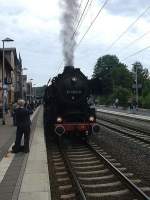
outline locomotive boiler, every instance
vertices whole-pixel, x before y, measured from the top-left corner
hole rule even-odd
[[[100,90],[100,84],[92,80],[90,80],[81,72],[79,68],[75,68],[71,66],[65,66],[63,73],[60,74],[52,79],[51,84],[46,87],[44,97],[44,129],[47,134],[56,134],[60,136],[64,134],[71,134],[86,135],[91,134],[99,131],[99,127],[96,123],[96,116],[95,109],[90,102],[90,98],[96,90]]]

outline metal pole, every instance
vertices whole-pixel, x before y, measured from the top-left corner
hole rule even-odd
[[[137,70],[138,66],[136,64],[136,81],[135,79],[136,83],[136,97],[137,107],[138,105],[138,74],[137,76],[138,68]]]
[[[32,89],[31,86],[32,88],[32,82],[30,82],[30,104],[31,102]]]
[[[22,99],[26,100],[26,96],[24,92],[24,86],[25,88],[24,83],[24,79],[23,70],[27,70],[27,68],[21,68],[21,95]],[[30,89],[29,92],[30,94]],[[30,99],[30,98],[29,97],[29,99]]]
[[[24,99],[23,96],[23,69],[21,69],[21,98]]]
[[[30,104],[31,102],[31,81],[29,85],[30,87],[30,95],[29,98],[30,96],[29,100]]]
[[[33,86],[33,92],[34,100],[36,100],[36,84],[33,84],[34,88]]]
[[[35,101],[36,99],[36,86],[35,88]]]
[[[5,103],[4,88],[4,84],[5,70],[5,52],[4,45],[4,41],[2,41],[3,43],[3,59],[2,74],[2,124],[5,125]]]
[[[30,90],[29,89],[30,97],[29,100],[30,98],[30,102],[31,104],[31,100],[32,88],[32,80],[34,79],[30,79],[30,80],[29,84],[30,82],[29,86]]]

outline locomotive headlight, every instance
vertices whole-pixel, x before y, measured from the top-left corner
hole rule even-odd
[[[94,122],[95,118],[92,116],[90,116],[89,119],[90,122]]]
[[[72,81],[75,82],[77,81],[77,78],[76,77],[72,77]]]
[[[57,122],[60,123],[63,121],[61,117],[57,117]]]

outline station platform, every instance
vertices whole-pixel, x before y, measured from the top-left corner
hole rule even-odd
[[[134,119],[146,121],[150,121],[150,110],[146,109],[138,109],[138,111],[133,111],[135,112],[128,110],[130,109],[125,109],[127,110],[120,108],[116,108],[118,109],[111,107],[98,106],[97,108],[96,106],[96,111],[98,112],[105,113],[109,114],[116,115],[124,117],[126,117]]]
[[[26,154],[22,152],[15,154],[10,153],[15,138],[15,134],[16,128],[11,125],[0,126],[0,196],[0,200],[51,200],[50,190],[50,186],[47,163],[47,157],[44,136],[43,121],[42,123],[43,114],[42,107],[39,107],[34,113],[31,117],[32,125],[31,131],[30,148],[30,153]]]

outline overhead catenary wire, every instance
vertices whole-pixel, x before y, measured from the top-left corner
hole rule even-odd
[[[63,60],[54,74],[53,76],[55,76],[55,74],[58,74],[63,64]],[[78,10],[75,17],[74,25],[74,27],[78,19]],[[79,10],[81,8],[83,1],[84,0],[81,0],[79,6]],[[82,15],[80,16],[85,15],[84,14],[83,12]],[[79,21],[81,18],[82,21],[82,18],[80,17],[80,18]],[[72,38],[73,40],[73,36],[72,34]],[[81,22],[78,21],[78,22],[79,23]],[[74,33],[73,32],[73,34],[74,34]]]
[[[117,39],[113,41],[111,45],[105,50],[108,51],[122,38],[131,28],[132,27],[133,27],[136,22],[140,20],[139,19],[150,9],[150,6],[148,6],[134,21],[128,26],[126,30],[121,33]]]
[[[78,43],[77,46],[79,46],[89,31],[93,25],[100,14],[108,2],[109,1],[111,0],[106,0],[100,9],[95,17],[92,21],[90,25],[86,31],[83,36]]]
[[[122,61],[134,56],[150,48],[150,45],[146,47],[140,50],[139,50],[132,54],[128,56],[123,59],[122,60]]]
[[[131,42],[126,46],[122,48],[122,50],[126,49],[134,44],[143,38],[147,35],[150,34],[150,30],[146,32],[139,37],[134,40]]]
[[[78,28],[79,30],[81,26],[87,15],[89,11],[94,0],[90,0],[92,1],[90,2],[88,7],[87,10],[87,11],[83,17],[83,19],[80,23]]]
[[[88,5],[90,0],[87,0],[86,4],[82,13],[79,19],[74,32],[71,39],[73,39],[74,38],[76,34],[81,21],[83,17]]]
[[[84,14],[86,10],[90,0],[87,0],[86,4],[82,13],[77,23],[77,25],[71,39],[73,40],[73,36],[74,38],[76,34],[79,26],[81,22],[81,21],[83,18]],[[63,60],[58,68],[57,72],[55,73],[54,74],[54,75],[59,73],[60,70],[62,66],[63,62]],[[78,13],[76,13],[76,15],[74,25],[75,25],[78,18],[77,19]],[[83,1],[84,0],[81,0],[79,7],[79,10],[81,8]],[[89,3],[91,4],[93,0]]]
[[[63,65],[63,61],[62,60],[59,66],[53,76],[53,77],[57,74],[58,74],[60,70]]]
[[[79,5],[79,9],[76,14],[74,22],[74,27],[76,23],[78,19],[78,17],[79,11],[82,6],[83,0],[81,0]]]
[[[89,27],[79,42],[76,47],[79,46],[82,41],[85,37],[86,35],[89,31],[93,25],[100,14],[108,2],[109,1],[111,0],[106,0],[100,9],[95,17],[92,21]],[[77,30],[80,24],[86,10],[89,4],[89,2],[90,0],[87,0],[86,4],[82,13],[78,22],[75,30],[72,36],[72,40],[74,36],[75,38],[75,34],[77,33]],[[59,72],[61,67],[62,67],[62,63],[64,62],[62,62],[57,71]],[[91,0],[90,4],[91,5],[93,0]],[[82,1],[81,2],[82,4]]]

